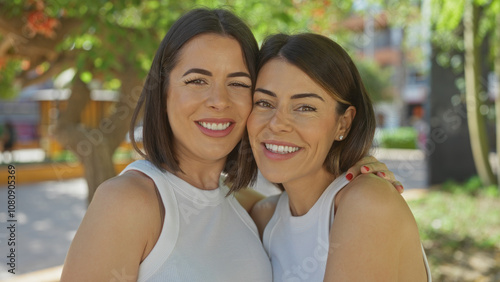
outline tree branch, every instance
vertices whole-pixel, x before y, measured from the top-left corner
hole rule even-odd
[[[50,63],[50,68],[42,74],[33,78],[29,78],[30,70],[24,71],[17,77],[17,81],[23,88],[32,85],[44,82],[49,79],[66,69],[73,65],[74,65],[74,60],[75,56],[69,56],[64,53],[60,55],[54,62]],[[32,66],[36,68],[36,65]]]
[[[25,23],[22,17],[9,18],[5,13],[0,13],[0,33],[10,39],[11,47],[6,50],[14,49],[13,53],[17,53],[30,58],[33,55],[44,55],[48,60],[52,60],[57,57],[56,46],[62,42],[67,36],[70,33],[77,29],[81,25],[82,20],[71,18],[64,18],[60,19],[60,26],[55,28],[55,38],[48,38],[42,35],[36,35],[33,37],[28,36],[24,30]]]
[[[9,48],[10,48],[12,44],[10,36],[6,35],[4,39],[0,44],[0,57],[4,56],[7,52]]]

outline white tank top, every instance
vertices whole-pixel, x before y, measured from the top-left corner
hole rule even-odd
[[[309,211],[304,216],[292,216],[290,209],[288,195],[284,191],[280,196],[275,211],[271,219],[265,228],[263,236],[263,244],[271,260],[273,275],[273,281],[308,281],[312,282],[323,281],[328,257],[330,229],[333,223],[334,217],[334,200],[335,196],[343,187],[349,183],[343,174],[332,182]],[[424,252],[424,261],[428,277],[428,281],[431,281],[429,268],[426,257]]]
[[[139,267],[138,281],[204,281],[208,282],[233,281],[272,281],[272,272],[269,259],[261,245],[256,226],[248,214],[232,195],[226,197],[229,188],[219,182],[219,188],[212,190],[202,190],[192,186],[183,180],[168,172],[162,172],[148,161],[140,160],[132,163],[123,171],[136,170],[145,174],[153,180],[158,190],[165,208],[165,217],[161,233],[155,246]]]

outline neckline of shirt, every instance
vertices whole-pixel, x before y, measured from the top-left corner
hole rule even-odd
[[[209,190],[200,189],[190,184],[184,180],[173,174],[167,171],[166,173],[167,179],[180,194],[185,197],[189,199],[196,204],[200,205],[215,206],[221,203],[224,199],[226,195],[229,190],[224,184],[219,177],[219,185],[217,188]]]
[[[296,216],[292,215],[290,208],[289,198],[287,193],[283,192],[284,200],[284,206],[282,210],[283,214],[287,219],[287,221],[293,229],[301,230],[308,228],[313,224],[317,222],[318,212],[323,205],[327,196],[332,189],[337,191],[333,192],[336,194],[336,192],[346,185],[343,183],[348,181],[345,178],[345,173],[344,173],[338,177],[331,183],[328,186],[321,195],[311,208],[306,214],[300,216]],[[333,209],[333,203],[331,203],[332,207]]]

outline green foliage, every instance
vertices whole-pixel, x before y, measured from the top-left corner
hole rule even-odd
[[[56,48],[58,52],[77,52],[76,65],[76,71],[80,73],[100,73],[101,79],[113,79],[117,72],[123,71],[123,64],[127,61],[136,67],[143,78],[149,69],[154,54],[161,40],[169,28],[178,17],[189,10],[197,7],[220,8],[227,8],[232,10],[248,23],[259,42],[269,34],[279,32],[295,32],[316,29],[326,30],[331,29],[333,22],[338,21],[342,15],[348,15],[352,6],[352,1],[344,1],[340,4],[327,0],[306,1],[278,0],[269,1],[251,0],[198,0],[182,1],[160,0],[125,0],[113,1],[91,0],[86,1],[66,0],[51,1],[45,0],[44,13],[51,17],[58,18],[62,23],[65,18],[77,19],[82,22],[78,29],[66,36],[64,41]],[[26,1],[16,0],[3,3],[8,10],[7,17],[25,17],[28,7]]]
[[[479,176],[474,176],[469,179],[463,183],[459,183],[453,180],[449,180],[442,184],[441,189],[444,191],[455,194],[465,194],[473,196],[477,196],[480,195],[484,197],[499,197],[500,193],[498,187],[494,185],[486,186],[483,185]]]
[[[78,162],[78,158],[70,151],[68,150],[64,150],[54,154],[51,159],[51,161],[56,162],[66,162],[71,163]]]
[[[115,163],[124,162],[131,162],[133,159],[133,150],[131,149],[119,147],[115,151],[113,155],[113,160]]]
[[[462,32],[461,28],[466,0],[431,0],[432,11],[431,20],[433,27],[433,44],[441,49],[442,53],[440,63],[443,67],[448,67],[443,56],[453,50],[463,51],[464,49]],[[492,35],[498,27],[496,23],[496,18],[500,11],[500,0],[473,0],[474,4],[480,7],[481,13],[479,17],[478,30],[476,40],[478,47],[484,41],[485,37]],[[490,54],[492,57],[498,49],[495,42],[491,39],[490,44]],[[448,54],[448,59],[452,58]]]
[[[92,79],[92,73],[85,71],[87,72],[84,72],[80,74],[80,79],[84,82],[89,84]]]
[[[417,147],[416,142],[418,133],[416,131],[413,127],[400,127],[395,129],[380,129],[379,145],[383,148],[388,148],[411,149],[416,149]]]
[[[451,248],[460,249],[465,244],[470,244],[480,248],[500,248],[500,211],[500,197],[489,197],[482,195],[475,196],[465,193],[452,193],[437,191],[431,191],[421,199],[409,201],[408,203],[417,221],[422,239],[425,245],[430,243],[439,244],[443,248]]]
[[[437,281],[466,281],[457,276],[466,272],[479,272],[486,281],[496,281],[498,269],[495,265],[500,247],[500,197],[473,196],[465,193],[451,193],[440,191],[430,191],[422,197],[416,200],[409,200],[408,204],[417,222],[421,239],[430,265],[433,279]],[[472,262],[478,258],[492,258],[494,262],[486,264]]]
[[[0,99],[8,100],[13,98],[17,95],[18,91],[15,86],[14,83],[15,78],[20,69],[20,62],[16,60],[9,60],[2,66],[0,66]]]
[[[459,24],[462,18],[464,10],[464,0],[431,0],[432,10],[432,19],[436,24],[436,30],[455,30]]]
[[[55,162],[64,162],[71,163],[78,162],[78,158],[70,151],[68,150],[64,150],[59,152],[58,152],[53,155],[50,161]],[[132,151],[133,150],[120,147],[116,149],[113,155],[113,161],[116,162],[130,162],[132,159]]]
[[[386,94],[388,89],[391,85],[391,77],[394,69],[388,68],[382,68],[377,64],[373,61],[367,60],[357,60],[356,65],[366,89],[374,102],[385,100],[391,100],[391,97]]]

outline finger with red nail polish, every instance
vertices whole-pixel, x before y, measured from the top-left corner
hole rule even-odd
[[[346,179],[349,181],[351,181],[353,177],[353,174],[352,173],[348,173],[347,175],[346,173]]]

